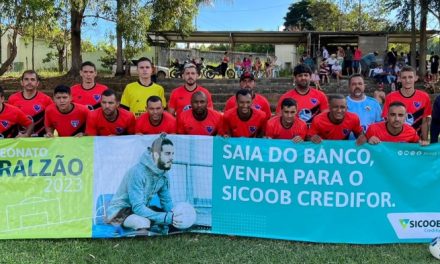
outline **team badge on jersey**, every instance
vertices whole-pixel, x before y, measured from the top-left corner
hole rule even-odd
[[[186,111],[191,109],[191,105],[186,105],[185,107],[184,105],[183,111]]]
[[[124,132],[124,128],[118,127],[116,127],[116,133],[119,135],[123,133]]]
[[[421,102],[418,102],[416,101],[412,103],[414,104],[414,105],[417,109],[421,107]]]
[[[212,126],[208,126],[207,125],[206,130],[209,134],[213,134],[212,133],[214,129]]]
[[[99,94],[94,94],[93,97],[96,102],[99,102],[101,98],[101,95]]]
[[[413,125],[414,121],[414,116],[412,114],[408,113],[407,116],[406,123],[411,126]]]
[[[71,120],[71,124],[74,128],[78,127],[78,126],[80,122],[79,120]]]
[[[4,128],[7,128],[9,126],[9,122],[5,120],[2,120],[1,123]]]
[[[260,105],[256,104],[254,106],[255,109],[260,110],[261,110],[262,107]]]
[[[257,129],[256,126],[249,126],[249,130],[251,133],[255,133]]]
[[[310,122],[308,121],[311,120],[312,116],[312,114],[311,110],[307,109],[302,109],[299,113],[298,115],[300,119],[306,122]]]
[[[310,100],[312,104],[316,105],[318,102],[319,101],[315,98],[311,98]]]
[[[34,110],[37,112],[41,111],[42,108],[41,105],[37,104],[35,105],[33,105]]]

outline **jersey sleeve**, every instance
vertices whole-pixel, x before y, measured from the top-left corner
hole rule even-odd
[[[307,132],[307,136],[311,136],[310,137],[315,135],[319,135],[319,120],[315,118],[312,121],[311,125],[308,131]]]
[[[176,90],[173,90],[170,95],[169,105],[168,103],[168,105],[169,109],[173,109],[176,110],[176,96],[177,98],[176,94]]]
[[[359,117],[355,114],[352,115],[353,121],[352,120],[353,124],[353,132],[355,135],[357,137],[363,133],[363,128],[361,126]]]
[[[136,119],[133,113],[129,112],[128,125],[127,131],[129,135],[131,135],[135,134],[136,127],[137,121],[136,123]]]
[[[139,116],[136,120],[135,125],[135,132],[136,134],[139,133],[143,134],[142,128],[143,126],[143,115]]]
[[[24,127],[27,127],[33,123],[33,121],[27,117],[25,113],[19,109],[18,108],[16,113],[17,117],[17,123]]]
[[[185,134],[184,123],[185,123],[184,118],[185,115],[183,113],[179,115],[176,119],[176,130],[177,134]]]
[[[129,86],[127,85],[124,90],[122,94],[121,101],[121,105],[123,105],[123,109],[124,108],[128,110],[130,110],[130,99],[128,94],[129,94],[127,90],[129,89]]]
[[[225,112],[235,107],[235,96],[230,97],[226,102],[225,105],[223,113],[224,112]]]
[[[327,111],[329,109],[329,105],[328,100],[325,94],[321,92],[320,91],[321,96],[320,103],[320,111],[321,113]]]
[[[98,132],[95,125],[96,125],[96,121],[94,117],[95,116],[94,113],[96,112],[90,112],[87,119],[86,124],[86,129],[85,133],[90,136],[94,136],[98,135]]]
[[[268,122],[270,121],[266,122],[265,135],[265,136],[269,138],[273,138],[273,129],[274,125],[273,127],[272,122]]]

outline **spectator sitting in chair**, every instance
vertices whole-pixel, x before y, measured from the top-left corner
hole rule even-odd
[[[338,85],[340,82],[340,78],[343,78],[342,73],[342,68],[338,61],[336,61],[332,68],[332,76],[336,78],[337,82]]]

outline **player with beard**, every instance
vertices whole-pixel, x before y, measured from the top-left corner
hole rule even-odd
[[[197,91],[192,95],[191,100],[191,110],[183,112],[177,117],[177,134],[198,135],[206,135],[213,136],[217,135],[221,131],[222,125],[222,114],[214,110],[207,107],[207,97],[205,93],[201,91]]]
[[[196,65],[189,63],[184,66],[182,77],[186,83],[181,86],[176,88],[171,92],[168,110],[169,113],[177,117],[183,112],[191,109],[191,98],[194,93],[198,91],[201,91],[205,93],[207,97],[208,108],[213,108],[213,105],[210,92],[205,88],[201,86],[197,85],[198,73]]]
[[[246,71],[240,77],[240,81],[239,83],[240,89],[247,89],[251,91],[252,97],[252,108],[254,109],[261,110],[266,113],[266,120],[270,119],[272,115],[269,101],[261,94],[255,92],[256,88],[256,83],[253,74]],[[224,112],[226,112],[230,109],[237,107],[236,96],[234,95],[227,100],[225,105]]]
[[[347,103],[347,111],[357,114],[360,120],[364,133],[367,131],[368,126],[374,123],[382,121],[382,110],[378,101],[371,97],[365,95],[365,86],[363,77],[359,74],[354,74],[349,77],[348,86],[350,94],[346,97]],[[350,136],[354,139],[353,135]]]
[[[368,129],[366,135],[369,143],[374,145],[383,142],[400,142],[413,143],[420,142],[421,146],[427,145],[427,142],[421,141],[414,128],[409,125],[405,123],[407,116],[406,109],[405,105],[401,102],[396,101],[389,104],[389,112],[388,110],[386,121],[378,123],[372,124]]]
[[[142,155],[139,162],[127,171],[111,201],[107,210],[107,222],[136,230],[148,229],[154,225],[165,235],[168,231],[168,226],[172,224],[179,224],[175,222],[178,217],[171,211],[173,207],[172,199],[169,189],[169,179],[168,172],[171,168],[174,157],[174,147],[172,141],[167,138],[162,134],[159,138],[155,139],[152,144]],[[151,205],[153,198],[157,195],[160,201],[161,208]]]
[[[225,137],[246,137],[250,138],[261,137],[264,135],[264,130],[266,123],[266,115],[262,110],[252,109],[252,98],[251,91],[247,89],[240,89],[236,94],[237,107],[229,110],[224,114],[223,123],[223,129],[222,131]]]
[[[406,123],[412,126],[417,132],[423,142],[422,144],[425,145],[429,144],[428,139],[430,117],[432,113],[432,108],[429,95],[423,91],[415,89],[415,83],[418,78],[414,69],[410,66],[404,66],[401,70],[400,75],[402,82],[402,88],[398,91],[392,92],[386,96],[382,114],[384,118],[388,116],[389,105],[393,102],[397,101],[401,102],[405,105],[407,113],[407,118]]]
[[[172,134],[176,133],[176,122],[175,118],[169,113],[164,110],[162,102],[160,97],[156,96],[152,96],[147,99],[146,113],[142,114],[136,121],[135,134],[156,134],[163,133]]]
[[[286,98],[282,101],[281,110],[281,116],[275,116],[268,121],[266,127],[265,135],[267,138],[280,139],[291,139],[294,143],[303,142],[307,134],[307,124],[296,116],[297,110],[297,103],[294,99],[290,98]]]
[[[86,122],[89,111],[85,106],[78,104],[72,102],[71,92],[70,87],[63,85],[58,85],[54,90],[54,100],[55,104],[50,105],[45,112],[45,128],[47,137],[53,137],[55,129],[59,136],[65,137],[72,136],[82,136],[85,131]]]
[[[91,61],[85,61],[81,66],[80,75],[82,79],[82,83],[73,85],[71,88],[72,96],[72,102],[87,106],[89,110],[93,110],[98,108],[102,105],[100,103],[102,99],[101,94],[109,88],[102,84],[96,83],[95,80],[97,73],[96,67]]]
[[[136,119],[132,113],[126,110],[119,107],[119,101],[117,100],[115,92],[110,89],[108,89],[102,93],[101,107],[94,111],[90,112],[87,119],[86,130],[86,135],[93,136],[101,136],[124,135],[129,135],[134,134],[135,130]]]
[[[0,138],[25,137],[29,137],[33,131],[34,125],[31,119],[28,118],[25,113],[18,108],[10,104],[4,103],[5,100],[4,95],[4,91],[2,87],[0,87]],[[25,128],[24,132],[18,133],[18,125]]]
[[[32,70],[28,70],[22,73],[21,81],[22,91],[12,94],[8,99],[8,103],[19,108],[21,110],[34,122],[34,128],[32,132],[31,136],[38,136],[42,137],[45,133],[44,122],[44,117],[46,108],[53,103],[52,99],[49,96],[42,92],[37,90],[40,83],[40,78],[36,72]]]
[[[329,112],[325,112],[318,115],[313,120],[307,135],[306,139],[315,143],[320,143],[323,139],[338,140],[348,140],[350,133],[353,133],[357,139],[356,142],[358,146],[366,142],[366,138],[360,125],[359,117],[355,114],[347,111],[347,105],[345,97],[342,95],[333,95],[329,97],[330,109],[329,107]]]
[[[320,113],[324,112],[328,110],[328,103],[326,95],[322,92],[309,86],[312,72],[310,68],[305,65],[301,64],[294,67],[294,72],[295,88],[289,91],[282,95],[278,101],[277,109],[276,111],[279,115],[281,111],[281,105],[282,101],[286,98],[291,98],[298,102],[298,106],[298,117],[304,121],[309,125],[312,121],[314,117]]]

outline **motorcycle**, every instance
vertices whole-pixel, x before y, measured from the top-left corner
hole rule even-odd
[[[183,71],[184,67],[185,64],[181,64],[177,62],[175,62],[171,65],[170,76],[172,78],[181,78],[182,76]]]
[[[217,66],[207,65],[206,64],[206,69],[204,72],[205,77],[209,79],[213,79],[215,76],[220,75],[221,75],[221,64]],[[234,69],[228,68],[226,71],[226,76],[230,79],[236,78],[235,77],[235,73]]]

